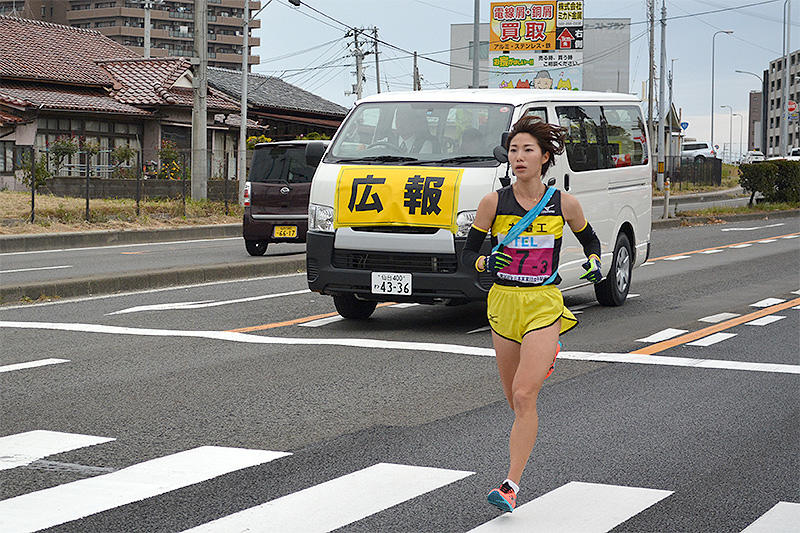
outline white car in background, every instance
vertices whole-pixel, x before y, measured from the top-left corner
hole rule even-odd
[[[754,163],[764,161],[766,160],[765,155],[761,151],[757,150],[753,150],[747,152],[744,157],[742,162],[746,164]]]
[[[709,143],[692,141],[693,142],[685,142],[682,147],[681,152],[681,159],[685,161],[689,161],[697,163],[702,163],[707,159],[712,159],[717,157],[715,151],[710,147]]]

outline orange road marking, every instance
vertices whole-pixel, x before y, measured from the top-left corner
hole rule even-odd
[[[144,252],[137,251],[134,251],[130,252],[120,252],[120,254],[128,255],[139,254],[143,253]]]
[[[794,235],[800,235],[800,232],[796,232],[788,234],[771,237],[763,237],[758,239],[725,245],[718,246],[692,251],[685,252],[654,258],[648,259],[648,262],[667,259],[672,257],[676,257],[682,255],[686,255],[700,253],[706,251],[717,249],[727,248],[744,244],[749,244],[769,239],[776,239]]]
[[[779,304],[745,315],[738,317],[692,332],[670,339],[630,352],[632,354],[652,355],[668,349],[709,335],[752,320],[778,312],[800,304],[800,297],[790,301]]]
[[[229,330],[226,331],[231,332],[239,332],[243,333],[263,330],[287,326],[308,322],[319,319],[337,316],[337,312],[309,316],[286,321],[248,327]],[[383,307],[396,304],[396,302],[385,302],[377,305],[377,307]]]

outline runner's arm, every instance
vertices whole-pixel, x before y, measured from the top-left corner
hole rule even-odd
[[[479,204],[474,222],[468,233],[466,241],[461,256],[461,263],[467,268],[473,268],[480,272],[486,270],[486,257],[479,254],[483,242],[492,225],[495,216],[498,200],[498,196],[496,192],[491,192],[484,197]]]
[[[565,220],[583,247],[584,253],[589,260],[594,256],[599,263],[601,251],[601,244],[595,232],[584,215],[581,205],[575,197],[567,193],[562,193],[562,212]]]

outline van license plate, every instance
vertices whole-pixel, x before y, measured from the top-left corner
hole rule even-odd
[[[273,232],[273,237],[280,238],[293,238],[297,237],[297,226],[275,226]]]
[[[376,294],[412,295],[412,275],[408,273],[373,272],[371,272],[371,293]]]

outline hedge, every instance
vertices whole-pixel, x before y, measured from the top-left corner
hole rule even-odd
[[[741,164],[740,169],[740,184],[744,190],[751,193],[750,205],[752,205],[755,193],[760,192],[768,202],[800,202],[800,161],[775,160],[751,164]]]

